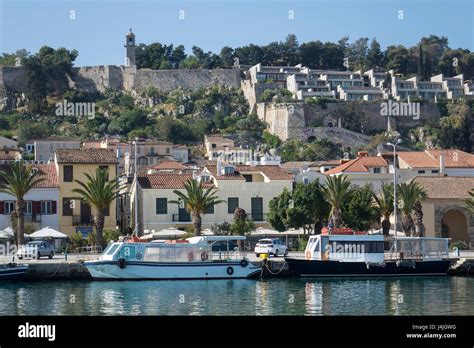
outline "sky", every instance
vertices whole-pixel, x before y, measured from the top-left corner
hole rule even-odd
[[[0,53],[11,53],[23,48],[36,53],[44,44],[55,48],[64,47],[80,51],[75,66],[115,64],[124,64],[125,49],[123,45],[129,28],[133,28],[137,43],[183,44],[189,54],[193,45],[218,53],[223,46],[237,47],[252,43],[260,45],[283,40],[290,33],[296,35],[300,43],[313,40],[337,42],[342,36],[349,36],[351,42],[360,37],[377,38],[383,47],[400,44],[407,46],[415,45],[421,37],[432,34],[448,37],[450,47],[474,50],[474,0],[271,0],[115,0],[0,0]]]

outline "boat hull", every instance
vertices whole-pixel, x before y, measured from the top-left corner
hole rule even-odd
[[[261,272],[261,267],[248,263],[245,268],[238,262],[197,262],[175,263],[143,262],[127,262],[126,268],[120,268],[116,261],[88,261],[84,263],[94,280],[168,280],[191,279],[229,279],[248,278],[258,276]]]
[[[19,280],[25,277],[26,273],[28,269],[28,265],[7,265],[3,267],[0,267],[0,281],[11,280]]]
[[[381,264],[368,264],[364,262],[347,262],[331,261],[309,260],[301,259],[287,258],[285,259],[289,266],[289,270],[290,274],[304,277],[355,276],[403,276],[426,275],[447,275],[449,269],[451,264],[451,260],[417,261],[405,261],[401,262],[393,261],[386,261]]]

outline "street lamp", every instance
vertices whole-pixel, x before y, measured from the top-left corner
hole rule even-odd
[[[139,204],[138,203],[138,190],[137,169],[138,171],[137,164],[137,152],[138,138],[134,138],[136,139],[131,144],[135,145],[134,152],[134,173],[135,193],[135,226],[134,231],[136,236],[138,237],[139,235],[138,211]]]
[[[397,234],[397,204],[396,185],[397,185],[396,180],[396,146],[402,143],[402,139],[398,139],[395,144],[391,143],[387,143],[387,146],[392,146],[393,148],[393,174],[394,194],[394,236],[396,240]]]

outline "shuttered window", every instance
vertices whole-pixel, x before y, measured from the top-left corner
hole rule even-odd
[[[64,173],[63,174],[64,177],[63,178],[64,182],[73,182],[73,166],[69,165],[65,165],[63,168]]]
[[[233,215],[236,209],[239,205],[239,198],[237,197],[229,197],[228,200],[228,213]]]
[[[156,214],[167,214],[167,198],[156,198]]]

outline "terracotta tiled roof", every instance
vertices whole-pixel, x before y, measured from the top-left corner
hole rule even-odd
[[[445,168],[474,168],[474,155],[458,150],[427,150],[423,152],[398,152],[397,156],[411,168],[439,168],[439,158],[442,153],[445,157]]]
[[[451,177],[437,176],[433,177],[423,176],[416,176],[413,181],[420,183],[425,189],[429,198],[434,199],[462,199],[469,198],[468,192],[474,188],[474,177]]]
[[[33,167],[38,169],[38,178],[43,178],[44,180],[35,185],[34,188],[56,188],[59,186],[56,168],[54,164],[34,164]],[[10,165],[8,164],[0,164],[0,171],[10,171]]]
[[[143,189],[180,189],[184,188],[184,184],[189,180],[193,178],[193,174],[177,174],[173,173],[171,174],[157,173],[138,177],[138,181],[140,185]],[[212,187],[212,184],[206,184],[205,187]]]
[[[314,162],[304,161],[288,161],[290,162],[286,162],[282,163],[280,167],[286,171],[294,169],[301,169],[308,168]]]
[[[0,153],[0,160],[3,160],[12,161],[16,160],[16,154],[8,154]]]
[[[369,168],[374,167],[388,167],[387,163],[382,157],[378,156],[362,156],[347,162],[329,170],[324,173],[324,174],[328,175],[340,173],[355,172],[370,172]]]
[[[178,162],[174,161],[163,161],[153,167],[152,165],[150,169],[163,170],[179,170],[186,169],[187,167]]]
[[[82,143],[82,147],[85,148],[101,148],[101,141],[99,140],[87,140]]]
[[[341,164],[341,160],[339,159],[332,159],[334,160],[330,160],[315,162],[316,167],[317,166],[334,166],[332,165],[339,166]]]
[[[292,180],[293,177],[277,165],[258,165],[254,166],[246,165],[238,165],[237,168],[238,172],[261,172],[265,175],[271,180]]]
[[[218,180],[245,180],[245,179],[241,174],[237,172],[237,168],[234,174],[217,175],[217,166],[215,165],[206,165],[205,168],[208,169],[211,174]]]
[[[34,187],[39,188],[59,187],[57,173],[55,165],[51,163],[52,164],[37,164],[33,166],[38,169],[39,174],[39,177],[44,178],[45,180],[39,183]]]
[[[266,176],[271,180],[292,180],[292,176],[280,167],[276,165],[258,165],[254,166],[246,165],[239,165],[235,166],[235,170],[234,174],[217,175],[217,165],[207,165],[206,167],[211,173],[215,177],[219,180],[245,180],[241,173],[252,173],[250,172],[262,173]]]
[[[83,148],[81,149],[57,149],[55,152],[58,163],[73,163],[96,164],[113,164],[118,163],[117,158],[113,150],[109,149]]]

